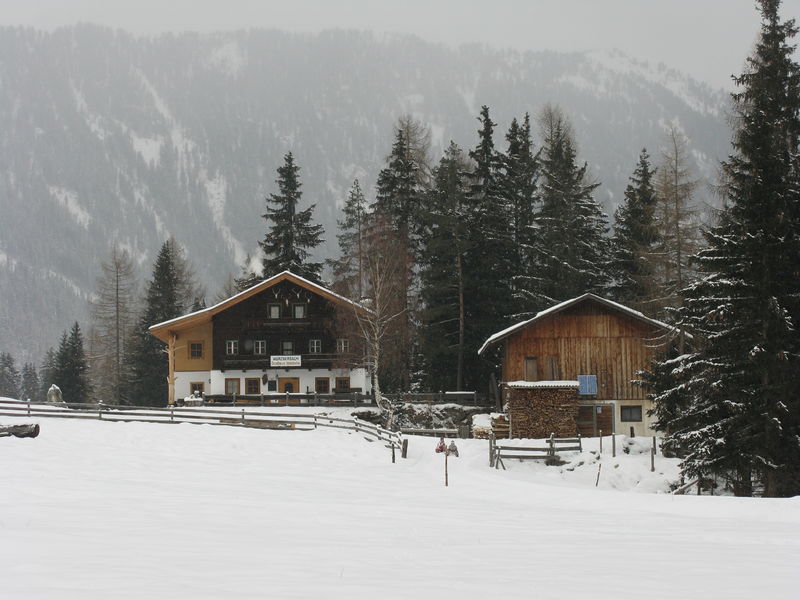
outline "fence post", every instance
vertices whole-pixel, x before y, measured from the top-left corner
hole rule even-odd
[[[603,451],[603,441],[602,430],[603,429],[599,430],[599,449],[601,455]]]
[[[395,452],[395,445],[394,441],[390,441],[391,448],[392,452],[392,462],[394,465],[396,461]]]
[[[612,432],[612,457],[616,457],[616,434]]]
[[[404,438],[402,441],[401,454],[401,458],[405,459],[407,458],[408,442],[408,438]]]
[[[657,447],[656,436],[653,436],[653,442],[651,450],[651,472],[655,472],[655,456],[657,451]]]
[[[492,467],[494,463],[494,440],[495,440],[493,432],[490,432],[489,439],[489,467]]]
[[[174,408],[172,407],[170,407],[170,421],[173,421],[174,423]]]
[[[289,393],[287,390],[285,393],[285,406],[288,406],[289,404]]]
[[[100,402],[98,404],[99,407],[98,412],[98,419],[101,420],[102,420],[102,410],[103,404],[104,403]]]
[[[550,447],[549,452],[549,456],[554,458],[555,454],[555,449],[554,434],[552,431],[549,440],[549,445]]]
[[[579,451],[582,452],[582,437],[580,433],[579,432],[577,438],[578,436]]]
[[[318,415],[314,414],[314,429],[317,429],[317,416]]]
[[[260,404],[263,408],[264,404],[264,396],[262,392],[260,395]]]
[[[244,426],[245,420],[245,410],[243,407],[241,410],[241,422]]]
[[[317,407],[319,406],[319,402],[318,393],[315,389],[314,396],[314,406]]]
[[[236,393],[233,393],[233,406],[236,406]]]
[[[30,399],[27,399],[27,414],[30,418],[31,415],[31,412]]]

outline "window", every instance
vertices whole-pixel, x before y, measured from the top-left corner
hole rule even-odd
[[[268,380],[267,383],[267,391],[269,392],[273,392],[277,391],[277,381],[275,380]]]
[[[329,378],[321,378],[317,377],[319,378],[315,378],[315,392],[320,393],[326,394],[330,392],[330,382]]]
[[[260,394],[260,378],[245,378],[245,393],[249,395],[256,395]]]
[[[624,406],[620,406],[620,420],[623,422],[642,422],[642,405],[634,405],[628,406],[622,405]]]
[[[337,377],[335,380],[335,391],[349,391],[350,387],[350,377]]]
[[[336,347],[337,353],[344,354],[349,352],[349,340],[345,338],[340,338],[336,340]]]
[[[239,344],[238,340],[226,340],[226,355],[237,355],[239,352]]]
[[[204,392],[204,382],[193,382],[189,383],[190,395],[192,395],[196,392],[199,392],[201,394],[205,393]]]
[[[292,304],[292,315],[294,319],[304,319],[306,316],[306,304]]]
[[[314,354],[321,353],[322,349],[322,344],[320,339],[310,339],[309,342],[309,353]]]
[[[281,311],[281,306],[278,304],[268,304],[268,319],[279,319]]]
[[[578,375],[579,389],[578,391],[579,395],[597,395],[597,379],[596,375]]]
[[[535,357],[526,357],[524,365],[524,381],[538,381],[538,359]]]
[[[266,355],[266,340],[255,340],[254,345],[254,354],[259,355]]]
[[[189,359],[198,359],[203,358],[203,341],[189,341]]]
[[[225,378],[225,395],[240,394],[240,380],[237,378]]]
[[[294,355],[294,345],[293,341],[281,341],[281,351],[283,355]]]

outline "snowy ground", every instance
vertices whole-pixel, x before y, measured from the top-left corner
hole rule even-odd
[[[193,598],[579,598],[796,598],[800,576],[800,498],[780,500],[658,495],[677,474],[675,463],[659,457],[656,474],[650,474],[645,439],[613,460],[607,440],[600,458],[591,447],[561,468],[507,460],[507,471],[489,469],[487,441],[459,440],[460,458],[450,458],[450,487],[443,487],[443,457],[434,453],[435,439],[411,438],[408,459],[391,465],[389,450],[342,430],[272,431],[203,425],[172,425],[2,417],[3,424],[38,421],[43,429],[37,439],[0,438],[0,598]],[[594,488],[599,460],[602,465],[600,487]]]

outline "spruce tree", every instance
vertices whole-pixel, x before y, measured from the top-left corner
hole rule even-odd
[[[800,332],[800,160],[797,155],[800,138],[800,68],[792,58],[793,47],[788,44],[797,31],[793,21],[780,22],[778,0],[760,0],[763,27],[745,73],[735,80],[741,91],[733,95],[737,119],[733,139],[733,153],[723,165],[726,206],[717,225],[706,233],[707,246],[697,256],[704,277],[686,290],[680,325],[694,333],[697,350],[680,360],[673,374],[689,378],[682,387],[690,393],[687,409],[664,423],[676,445],[685,449],[683,467],[690,476],[714,473],[730,479],[736,495],[753,495],[753,481],[762,483],[764,496],[791,496],[800,494]],[[663,395],[671,389],[657,390]]]
[[[656,198],[653,179],[655,174],[651,166],[646,148],[640,154],[638,163],[625,190],[623,202],[618,208],[615,214],[614,233],[611,242],[612,259],[610,267],[613,278],[611,293],[614,299],[637,309],[645,308],[656,296],[655,268],[653,262],[654,248],[660,239],[655,219]]]
[[[69,332],[64,332],[57,352],[53,377],[56,384],[61,389],[63,400],[69,404],[85,404],[89,402],[92,388],[89,379],[89,365],[84,349],[83,335],[77,322],[75,322]]]
[[[289,270],[298,275],[316,283],[321,281],[322,263],[309,261],[310,252],[322,242],[323,229],[321,225],[311,223],[315,203],[304,210],[298,210],[302,194],[298,175],[300,168],[295,163],[291,151],[284,158],[284,164],[277,169],[279,194],[270,194],[267,204],[266,212],[263,216],[271,225],[268,233],[260,244],[265,256],[263,260],[263,277],[267,278],[285,270]]]
[[[36,402],[43,402],[37,370],[33,363],[24,363],[21,375],[21,394],[20,399],[26,400],[29,399]]]
[[[39,370],[40,391],[39,395],[43,402],[47,400],[47,393],[51,385],[55,383],[54,378],[56,363],[56,348],[50,347],[46,352],[42,360]]]
[[[467,372],[473,370],[478,355],[466,349],[466,301],[465,260],[468,240],[465,215],[468,195],[465,173],[469,165],[460,148],[452,141],[433,174],[433,189],[429,192],[427,219],[422,235],[422,250],[421,297],[423,302],[421,344],[424,358],[427,388],[434,390],[464,390]]]
[[[0,397],[6,397],[14,399],[21,399],[21,383],[20,374],[16,367],[13,356],[9,353],[4,352],[0,354]]]
[[[546,107],[541,118],[544,140],[541,163],[541,205],[535,216],[536,235],[529,250],[531,269],[517,280],[518,294],[525,300],[530,312],[535,313],[555,303],[589,292],[604,293],[610,284],[608,261],[607,217],[592,195],[600,183],[590,181],[587,174],[588,164],[578,165],[574,139],[571,126],[558,108]]]
[[[184,312],[178,298],[178,283],[173,254],[170,242],[165,242],[162,246],[154,265],[152,278],[148,285],[144,310],[134,330],[131,346],[131,378],[129,400],[131,404],[143,406],[165,406],[168,398],[167,378],[168,374],[168,363],[164,344],[149,333],[149,327],[158,323],[178,317]]]
[[[368,207],[366,199],[361,189],[358,178],[353,183],[343,208],[343,219],[337,221],[338,229],[337,238],[340,254],[340,259],[330,261],[335,283],[350,296],[360,299],[364,294],[364,254],[366,250],[365,237],[368,224]]]

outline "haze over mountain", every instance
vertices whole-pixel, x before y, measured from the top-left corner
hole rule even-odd
[[[300,167],[305,201],[317,203],[316,218],[327,229],[323,257],[335,253],[335,219],[354,177],[370,191],[390,149],[395,119],[408,112],[432,127],[435,160],[451,138],[467,150],[475,144],[479,106],[490,105],[499,149],[511,117],[536,114],[548,101],[562,107],[574,125],[581,157],[601,183],[597,196],[612,213],[643,146],[656,158],[666,125],[674,123],[688,135],[698,176],[713,178],[719,160],[729,152],[725,94],[674,71],[641,63],[619,53],[570,53],[501,51],[475,45],[452,49],[409,37],[338,31],[307,35],[260,30],[213,34],[184,33],[141,38],[103,27],[85,25],[58,29],[51,33],[19,28],[0,28],[0,348],[22,360],[38,359],[72,321],[85,319],[86,300],[114,239],[129,249],[148,278],[156,251],[170,234],[184,245],[212,299],[229,273],[235,272],[264,235],[264,196],[275,190],[275,173],[285,153],[292,150]]]

